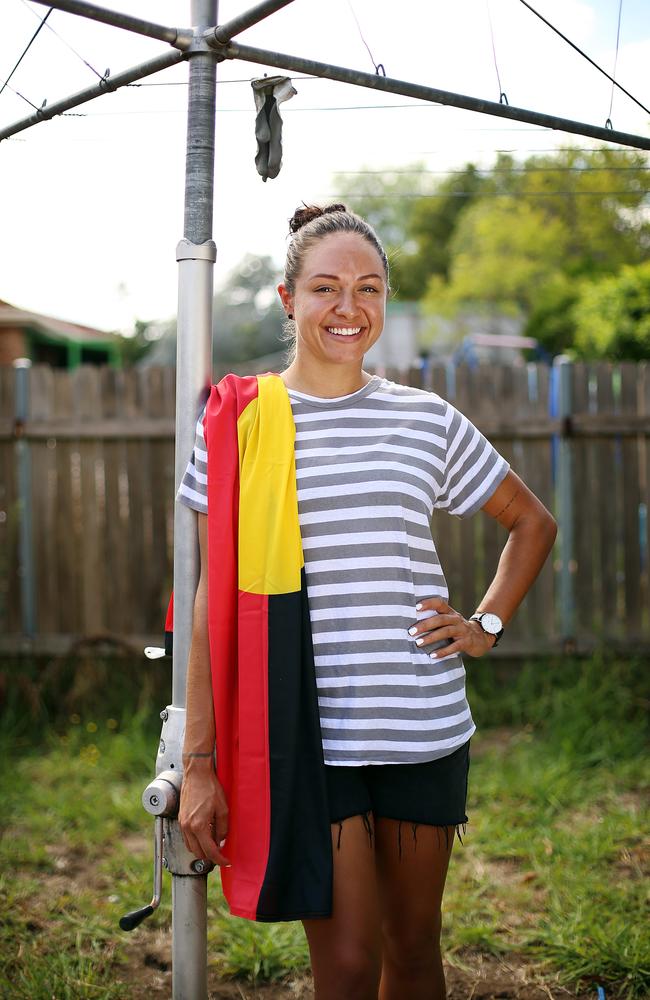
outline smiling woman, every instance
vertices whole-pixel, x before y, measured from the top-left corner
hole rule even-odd
[[[196,599],[188,675],[185,771],[179,820],[189,849],[221,866],[224,889],[233,913],[259,920],[302,919],[309,943],[317,1000],[363,998],[443,1000],[445,987],[440,948],[441,902],[455,831],[464,824],[470,740],[475,728],[465,691],[464,653],[477,658],[492,649],[539,571],[556,537],[554,519],[468,419],[440,396],[364,372],[363,355],[382,334],[389,281],[387,258],[376,234],[365,221],[338,204],[326,208],[306,207],[294,214],[284,279],[278,290],[295,343],[291,362],[282,373],[238,379],[229,374],[213,391],[197,424],[196,445],[177,498],[197,511],[202,572]],[[462,517],[482,510],[510,532],[495,578],[477,609],[454,610],[430,528],[434,507]]]
[[[322,209],[312,206],[297,210],[289,225],[294,236],[287,252],[284,283],[277,289],[288,317],[286,334],[292,341],[291,364],[282,376],[286,386],[327,396],[330,383],[333,395],[351,391],[359,385],[358,373],[350,372],[357,386],[341,382],[342,373],[356,360],[360,366],[363,356],[380,336],[384,325],[386,299],[389,292],[388,262],[382,246],[374,231],[363,219],[346,211],[344,205],[335,204]],[[345,341],[343,354],[333,344]],[[300,372],[295,370],[300,352]],[[302,347],[298,353],[298,339]]]

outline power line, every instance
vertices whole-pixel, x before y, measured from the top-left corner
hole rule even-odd
[[[487,197],[504,198],[540,198],[586,196],[600,197],[648,195],[650,192],[636,192],[627,190],[591,191],[578,190],[568,191],[543,191],[533,192],[523,191],[501,192],[488,191],[479,193],[472,191],[431,192],[423,193],[398,193],[392,192],[386,193],[330,194],[320,196],[334,199],[349,200],[367,198],[386,200],[395,199],[424,199],[456,197],[460,199],[464,197],[482,199]]]
[[[599,65],[578,46],[573,42],[525,0],[519,0],[522,4],[541,20],[593,66],[643,110],[650,115],[650,110],[638,100]]]
[[[510,168],[488,167],[475,167],[475,171],[478,175],[485,176],[497,174],[513,174],[573,172],[577,173],[600,172],[616,173],[621,172],[650,170],[650,165],[646,167],[641,166],[624,166],[598,167],[594,166],[578,167],[561,166],[535,167],[514,167]],[[442,174],[446,176],[453,175],[466,175],[467,169],[437,170],[410,168],[387,168],[383,170],[352,170],[338,171],[344,176],[368,175],[373,176],[400,175],[406,174],[413,175],[429,175]]]
[[[482,148],[475,147],[470,150],[474,152],[480,152],[512,154],[517,153],[545,153],[576,152],[591,153],[597,151],[603,151],[608,153],[629,154],[630,150],[619,146],[565,147],[559,146],[555,147],[518,147],[506,149]],[[443,148],[434,150],[415,150],[409,151],[409,155],[417,156],[424,155],[436,155],[449,152]],[[547,130],[539,130],[524,129],[520,131],[549,131]],[[493,131],[501,131],[499,128]]]
[[[52,12],[53,8],[50,8],[41,20],[39,25],[17,61],[0,89],[0,95],[1,95],[33,43],[45,24],[47,20]]]

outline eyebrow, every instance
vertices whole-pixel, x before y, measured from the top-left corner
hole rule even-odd
[[[322,273],[318,273],[311,276],[310,280],[317,278],[327,278],[336,280],[340,280],[337,275]],[[376,278],[382,281],[382,275],[375,273],[371,273],[360,276],[357,280],[363,280],[369,278]]]

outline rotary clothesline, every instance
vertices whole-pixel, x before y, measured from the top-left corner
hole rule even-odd
[[[377,73],[372,74],[232,42],[234,36],[288,4],[292,0],[267,0],[226,23],[198,32],[156,24],[126,14],[118,13],[78,0],[56,0],[46,5],[169,42],[175,50],[112,77],[107,75],[97,84],[49,106],[45,104],[32,115],[0,130],[0,141],[43,121],[47,120],[97,97],[105,90],[116,90],[190,57],[197,52],[214,51],[219,59],[241,60],[395,94],[581,135],[635,148],[650,149],[650,139],[637,135],[484,100],[386,77]],[[612,79],[600,66],[595,67]],[[47,0],[34,0],[45,5]]]

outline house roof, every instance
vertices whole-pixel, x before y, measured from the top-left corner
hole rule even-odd
[[[50,338],[81,343],[114,342],[117,338],[116,334],[22,309],[0,299],[0,329],[8,327],[14,328],[23,327],[38,331]]]

